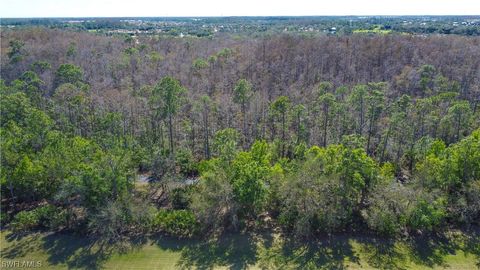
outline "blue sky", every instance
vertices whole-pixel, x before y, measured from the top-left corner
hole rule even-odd
[[[480,0],[348,0],[262,0],[237,0],[233,1],[223,0],[156,0],[33,0],[0,0],[0,17],[4,18],[15,17],[98,17],[149,16],[257,16],[288,15],[296,16],[303,15],[480,15]]]

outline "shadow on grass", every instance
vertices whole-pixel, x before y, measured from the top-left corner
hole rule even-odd
[[[477,265],[480,269],[480,235],[477,229],[470,231],[459,231],[433,235],[418,235],[405,240],[400,240],[377,238],[373,237],[357,239],[361,247],[361,251],[366,257],[367,262],[372,266],[379,269],[395,269],[399,270],[406,269],[405,265],[408,260],[417,265],[425,266],[430,268],[439,267],[450,267],[445,259],[449,255],[456,255],[457,251],[462,251],[466,254],[471,254],[476,257]]]
[[[177,264],[180,269],[211,269],[215,267],[224,267],[228,269],[245,269],[256,264],[263,269],[284,269],[289,267],[295,269],[347,269],[345,264],[347,257],[349,262],[358,263],[358,258],[354,253],[350,245],[347,237],[333,237],[303,242],[299,242],[292,239],[286,240],[268,233],[261,234],[228,234],[224,235],[218,239],[204,242],[198,241],[196,243],[184,245],[175,249],[181,252],[181,257]],[[166,243],[159,240],[158,245],[164,249],[169,247],[164,244]]]
[[[38,244],[39,239],[41,239],[42,234],[38,233],[17,233],[15,234],[11,233],[5,236],[5,240],[8,245],[2,244],[2,246],[5,246],[1,251],[2,258],[10,259],[14,259],[27,256],[29,254],[36,251],[40,248]]]
[[[47,236],[43,238],[43,248],[49,255],[48,261],[52,264],[66,264],[68,268],[83,269],[101,269],[104,262],[110,258],[115,253],[126,253],[139,248],[147,243],[147,238],[143,236],[128,237],[115,242],[108,242],[96,239],[83,237],[60,233]]]
[[[162,249],[176,251],[180,252],[180,259],[177,263],[178,269],[211,269],[215,267],[220,266],[230,269],[245,269],[250,265],[254,265],[257,260],[257,238],[251,234],[227,234],[215,240],[175,240],[171,238],[160,237],[156,239],[155,243]]]
[[[140,248],[149,243],[157,246],[166,251],[178,252],[181,256],[176,266],[181,269],[211,269],[215,267],[223,267],[229,269],[245,269],[255,264],[263,269],[347,269],[349,265],[369,265],[377,269],[389,269],[400,270],[407,269],[407,263],[411,262],[428,267],[449,267],[444,257],[454,254],[460,250],[475,257],[477,265],[480,268],[480,230],[454,233],[436,236],[416,236],[404,241],[368,236],[337,235],[302,241],[298,241],[275,234],[266,233],[260,234],[226,234],[214,240],[181,239],[158,235],[149,237],[143,236],[132,237],[123,242],[109,243],[67,233],[35,233],[19,235],[10,234],[5,236],[6,243],[1,250],[2,259],[17,259],[39,251],[46,252],[48,264],[57,265],[65,265],[69,268],[84,269],[100,269],[113,253],[129,252],[133,249]]]
[[[39,251],[47,253],[47,260],[49,264],[56,265],[60,264],[65,265],[69,268],[82,269],[101,269],[104,262],[114,253],[124,253],[140,247],[146,244],[147,238],[142,236],[134,237],[112,243],[103,241],[89,237],[80,236],[69,233],[58,232],[54,233],[34,232],[36,233],[10,233],[5,236],[6,246],[1,250],[2,258],[9,259],[16,259],[26,257],[30,254]]]
[[[450,255],[454,255],[457,251],[461,249],[461,243],[460,239],[455,239],[451,237],[444,235],[437,235],[433,236],[418,236],[413,238],[409,240],[409,255],[413,262],[430,267],[439,266],[448,267],[445,261],[445,256]]]
[[[66,264],[69,268],[92,269],[99,269],[101,265],[110,255],[110,250],[103,249],[103,246],[97,246],[98,242],[90,238],[84,238],[68,234],[58,233],[44,237],[43,242],[43,249],[49,254],[48,262],[55,265],[58,264]]]
[[[359,242],[361,249],[361,253],[364,254],[367,263],[371,266],[377,269],[383,269],[402,270],[406,269],[405,264],[407,258],[405,254],[398,249],[396,245],[396,241],[394,239],[372,238],[360,238],[355,240]]]
[[[340,235],[338,236],[327,236],[312,240],[301,242],[289,240],[283,246],[281,256],[283,255],[286,265],[292,265],[293,268],[304,269],[347,269],[347,262],[354,263],[359,263],[359,259],[355,253],[347,236]],[[281,264],[277,264],[279,267]]]
[[[466,235],[464,251],[466,254],[471,254],[475,256],[476,260],[476,265],[480,270],[480,227]]]

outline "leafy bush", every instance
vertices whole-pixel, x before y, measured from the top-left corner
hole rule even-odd
[[[183,175],[187,176],[191,176],[197,174],[197,165],[194,159],[192,152],[188,149],[179,149],[176,154],[175,157],[176,164],[179,168],[180,173]]]
[[[362,213],[362,215],[367,224],[370,229],[383,235],[387,235],[391,236],[399,233],[405,231],[409,208],[412,203],[412,201],[415,197],[413,190],[398,183],[394,182],[386,185],[377,187],[372,193],[372,195],[369,199],[369,205]]]
[[[234,198],[233,189],[229,178],[227,169],[223,166],[224,162],[219,159],[212,159],[202,164],[202,175],[196,190],[192,195],[192,200],[191,207],[200,222],[203,231],[208,232],[213,232],[226,228],[231,227],[235,230],[238,226],[238,204]]]
[[[313,169],[313,163],[311,167],[303,167],[308,169],[298,173],[288,180],[282,190],[283,196],[283,207],[280,214],[280,222],[286,229],[294,232],[296,236],[306,238],[320,231],[325,232],[330,232],[339,231],[345,228],[352,218],[356,200],[355,198],[351,199],[346,198],[341,193],[341,189],[339,177],[334,175],[329,176],[315,175],[309,174]]]
[[[136,145],[133,149],[132,151],[132,155],[131,160],[132,158],[132,162],[137,168],[138,166],[139,171],[147,171],[149,168],[150,163],[149,160],[149,152],[146,148],[139,146]]]
[[[307,151],[306,160],[300,165],[298,169],[286,177],[290,178],[281,189],[283,205],[280,216],[280,221],[286,228],[294,231],[297,236],[306,237],[319,231],[328,232],[342,231],[352,224],[361,207],[361,200],[369,195],[371,187],[375,186],[379,179],[379,169],[375,162],[368,156],[363,148],[350,148],[343,145],[331,145],[326,148],[313,147]],[[357,145],[351,143],[352,147]]]
[[[66,214],[59,208],[52,205],[44,205],[29,211],[22,211],[16,214],[11,223],[11,227],[13,231],[26,231],[31,230],[36,228],[57,229],[65,225],[66,223]]]
[[[114,201],[112,202],[107,202],[107,204],[96,212],[95,214],[91,216],[88,225],[89,232],[93,234],[97,235],[106,241],[111,243],[116,241],[120,239],[127,228],[128,223],[128,219],[126,215],[121,202]]]
[[[431,202],[424,199],[420,200],[415,206],[409,218],[408,224],[410,228],[414,230],[431,231],[440,226],[446,216],[445,200],[441,198]]]
[[[31,230],[38,226],[39,222],[39,220],[38,216],[34,210],[32,211],[22,211],[16,214],[11,223],[11,227],[12,231],[17,232],[23,232]]]
[[[456,193],[455,192],[455,196],[450,196],[449,200],[449,204],[447,208],[448,216],[449,221],[453,221],[456,223],[464,225],[475,224],[480,224],[480,180],[476,180],[469,183],[462,187],[461,191]]]
[[[38,218],[39,224],[39,226],[50,229],[57,229],[65,225],[67,217],[65,212],[61,209],[52,205],[47,205],[36,208],[35,210],[34,210]]]
[[[154,207],[150,206],[144,201],[133,201],[127,205],[125,211],[127,215],[127,222],[129,229],[129,233],[145,233],[151,230],[156,211]]]
[[[230,168],[232,175],[230,180],[232,184],[233,192],[236,200],[241,208],[241,217],[255,217],[264,210],[268,192],[265,182],[270,172],[270,165],[268,144],[264,141],[256,141],[249,152],[240,152],[233,161]]]
[[[194,215],[191,211],[185,210],[160,210],[156,215],[153,224],[154,230],[162,231],[175,236],[186,237],[194,235],[198,229],[198,224]]]
[[[154,212],[150,206],[142,201],[136,201],[129,198],[123,198],[118,200],[108,202],[89,218],[88,227],[89,232],[98,236],[108,242],[112,243],[122,239],[126,235],[133,233],[146,233],[151,229],[154,218]]]

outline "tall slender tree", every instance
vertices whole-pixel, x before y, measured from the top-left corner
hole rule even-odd
[[[367,143],[366,150],[369,155],[371,152],[370,147],[371,141],[371,137],[373,136],[376,125],[376,123],[380,116],[384,107],[384,91],[382,91],[387,86],[383,83],[374,83],[368,85],[371,89],[366,97],[367,101],[367,117],[369,122],[368,126]]]
[[[328,127],[331,121],[332,113],[333,112],[335,108],[336,100],[334,95],[330,93],[325,93],[319,97],[319,103],[321,107],[323,121],[322,126],[323,127],[322,144],[323,147],[326,147],[327,143],[327,133]]]
[[[287,123],[287,115],[291,105],[290,104],[290,100],[288,97],[284,96],[280,96],[272,103],[270,109],[275,118],[279,118],[279,119],[281,123],[281,156],[284,157],[285,155],[286,129]]]
[[[252,95],[252,85],[245,79],[241,79],[237,81],[237,82],[234,89],[233,102],[240,105],[241,109],[243,123],[243,127],[244,147],[247,147],[247,138],[248,140],[247,128],[246,113],[247,107],[251,99]]]
[[[350,103],[352,107],[358,114],[358,120],[356,128],[357,132],[359,135],[363,135],[365,113],[366,103],[366,98],[368,91],[367,85],[359,84],[361,85],[358,85],[354,86],[353,90],[349,98]]]
[[[182,87],[179,81],[169,76],[165,77],[159,82],[155,86],[153,95],[157,96],[162,103],[160,107],[161,114],[168,123],[169,133],[169,144],[170,156],[173,157],[174,155],[174,133],[173,120],[179,108],[183,102],[183,95],[187,90],[183,87]]]
[[[210,140],[209,142],[210,133],[209,116],[212,104],[212,102],[208,95],[204,95],[201,97],[202,109],[203,107],[202,114],[203,123],[204,151],[204,158],[209,159],[211,155],[210,152]]]

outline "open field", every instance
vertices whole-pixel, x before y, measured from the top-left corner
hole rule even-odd
[[[122,248],[118,246],[102,245],[86,238],[59,233],[55,234],[35,233],[20,237],[16,237],[4,230],[1,234],[1,249],[2,267],[5,261],[41,261],[41,269],[185,269],[193,268],[202,269],[477,269],[480,262],[480,247],[478,235],[453,233],[441,238],[418,239],[414,241],[392,241],[370,237],[352,237],[341,235],[309,242],[308,244],[298,245],[292,244],[280,237],[268,234],[258,235],[242,235],[238,234],[225,236],[218,241],[205,243],[198,240],[181,240],[163,237],[154,237],[138,239],[129,243],[127,251],[121,252]]]

